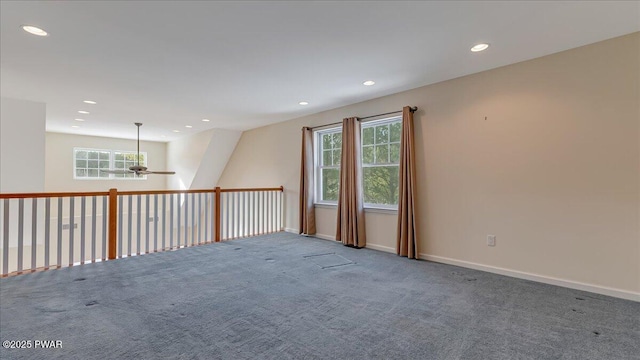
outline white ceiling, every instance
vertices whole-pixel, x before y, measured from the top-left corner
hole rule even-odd
[[[128,138],[135,138],[134,122],[145,122],[141,136],[143,140],[167,141],[214,127],[243,130],[298,117],[549,54],[640,30],[640,1],[502,2],[498,1],[404,2],[363,1],[349,2],[228,2],[146,1],[97,2],[91,1],[12,2],[2,0],[1,4],[0,71],[1,96],[47,102],[47,131]],[[32,36],[19,27],[24,24],[36,25],[50,32],[48,37]],[[471,53],[468,48],[479,42],[488,42],[492,46],[483,53]],[[361,84],[366,80],[374,80],[377,84],[368,88]],[[98,101],[97,105],[82,104],[85,99]],[[78,110],[90,111],[90,115],[79,115]],[[87,120],[82,123],[74,121],[78,116]],[[309,101],[309,106],[297,105],[301,101]]]

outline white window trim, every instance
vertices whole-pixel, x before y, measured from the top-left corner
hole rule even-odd
[[[318,151],[321,144],[321,139],[322,135],[326,134],[330,134],[334,133],[341,132],[342,128],[341,126],[317,130],[314,133],[314,170],[315,188],[314,193],[315,204],[330,205],[337,206],[337,201],[321,200],[322,196],[322,174],[320,166],[320,158],[322,151]],[[340,166],[325,166],[324,168],[336,168],[340,171]]]
[[[361,123],[361,140],[363,137],[363,133],[365,128],[373,127],[383,125],[394,123],[402,120],[402,116],[394,116],[392,117],[369,121]],[[398,205],[392,205],[369,203],[364,203],[364,208],[366,209],[379,210],[385,212],[393,211],[397,212]],[[362,167],[363,168],[394,166],[400,166],[400,164],[391,163],[371,164],[364,164],[363,162]],[[400,142],[390,142],[387,144],[395,144]],[[375,145],[375,132],[374,134],[374,147]],[[362,186],[364,181],[364,176],[362,180]],[[361,143],[361,147],[363,146]]]
[[[314,198],[314,206],[321,208],[333,208],[337,206],[337,201],[331,201],[321,200],[322,184],[322,177],[319,165],[320,161],[321,151],[318,151],[322,134],[341,132],[343,128],[340,126],[321,129],[314,131],[313,139],[315,143],[313,148],[314,150],[314,177],[315,181]],[[398,209],[398,205],[387,205],[383,204],[363,203],[365,210],[370,210],[370,212],[391,213],[397,213]],[[361,123],[361,140],[362,138],[362,132],[365,128],[388,124],[396,122],[402,119],[401,115],[392,117],[362,122]],[[399,167],[399,164],[389,163],[387,164],[377,164],[373,165],[369,164],[362,164],[362,168],[368,167],[391,166],[395,165]],[[334,167],[324,167],[327,168],[336,168]]]
[[[115,169],[115,153],[137,153],[136,151],[126,150],[100,149],[94,148],[74,147],[72,151],[73,167],[73,179],[81,181],[110,181],[114,180],[139,181],[147,180],[147,175],[133,177],[129,178],[125,177],[120,178],[115,176],[115,174],[110,174],[109,178],[103,177],[76,177],[76,151],[90,151],[109,152],[109,169]],[[144,157],[148,164],[148,159],[147,152],[140,152]]]

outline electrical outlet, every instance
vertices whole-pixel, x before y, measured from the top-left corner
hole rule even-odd
[[[62,227],[63,230],[69,230],[70,228],[70,224],[63,224]],[[77,229],[78,225],[79,224],[74,223],[74,229]]]
[[[490,246],[495,246],[496,244],[496,236],[494,235],[487,235],[487,245]]]

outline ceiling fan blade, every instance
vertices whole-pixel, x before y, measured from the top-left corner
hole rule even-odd
[[[105,173],[116,174],[121,175],[134,173],[133,171],[127,170],[108,170],[100,169],[100,171]]]
[[[171,175],[172,175],[176,173],[173,171],[146,171],[146,173],[151,174]]]

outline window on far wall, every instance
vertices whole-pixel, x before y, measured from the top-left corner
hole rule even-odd
[[[136,165],[137,153],[133,152],[109,150],[80,148],[74,148],[74,154],[73,158],[74,164],[74,179],[87,179],[98,180],[121,179],[146,179],[146,175],[138,176],[134,174],[111,174],[99,170],[108,170],[112,169],[119,170],[125,170],[132,166]],[[147,153],[141,151],[140,156],[140,166],[146,166]]]
[[[396,209],[398,202],[399,168],[399,159],[401,128],[401,117],[390,118],[362,123],[362,163],[364,203],[366,207],[374,207]],[[337,204],[339,183],[340,161],[342,140],[341,127],[329,129],[319,130],[315,132],[316,180],[316,203]]]

